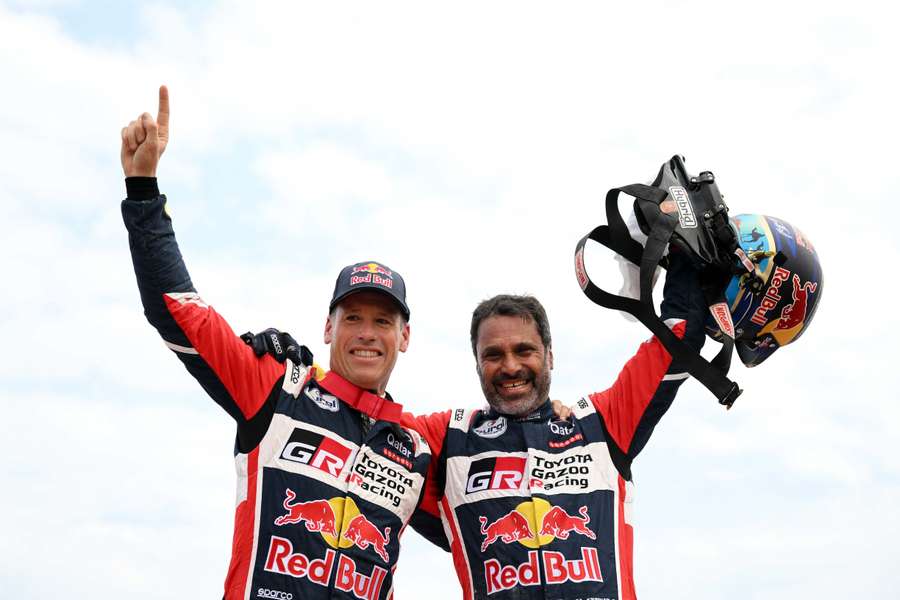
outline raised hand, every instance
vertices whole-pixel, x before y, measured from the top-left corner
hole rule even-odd
[[[169,100],[167,87],[163,85],[159,89],[159,97],[158,114],[156,120],[148,113],[144,113],[121,130],[121,162],[126,177],[137,176],[155,177],[159,160],[167,145],[169,137]]]

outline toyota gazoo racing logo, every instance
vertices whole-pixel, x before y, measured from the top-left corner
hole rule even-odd
[[[596,534],[590,527],[590,518],[587,505],[581,506],[571,515],[563,507],[551,505],[547,500],[536,498],[519,504],[510,512],[491,522],[484,516],[479,516],[480,532],[484,539],[481,545],[481,552],[485,553],[492,544],[499,543],[509,544],[518,543],[530,549],[526,562],[516,565],[503,565],[495,557],[484,561],[485,582],[488,594],[521,586],[532,586],[541,585],[542,572],[545,584],[560,584],[566,582],[603,581],[600,566],[598,549],[592,545],[580,547],[580,558],[568,559],[560,552],[545,550],[539,553],[538,548],[552,543],[555,539],[566,540],[573,536],[580,536],[592,541],[596,539]]]
[[[338,477],[349,460],[354,450],[329,437],[313,431],[299,428],[295,428],[280,455],[281,459],[310,466],[334,477]]]
[[[493,420],[488,420],[472,430],[481,437],[486,438],[497,438],[507,431],[507,420],[504,416],[500,416]]]
[[[466,486],[466,494],[491,490],[519,490],[523,483],[526,464],[526,457],[503,456],[481,459],[472,462],[469,469]]]
[[[380,591],[388,570],[376,564],[369,575],[358,572],[357,561],[345,554],[338,554],[333,550],[355,546],[364,551],[371,549],[381,560],[390,565],[387,547],[390,540],[391,527],[385,527],[383,532],[362,513],[352,498],[336,497],[329,499],[316,499],[305,502],[296,502],[296,493],[287,487],[283,504],[286,513],[274,519],[274,524],[280,528],[303,524],[308,532],[319,534],[330,547],[322,558],[311,558],[300,552],[296,552],[291,540],[273,534],[270,540],[265,565],[265,571],[287,575],[326,587],[332,585],[339,590],[351,593],[361,600],[375,600],[380,597]]]

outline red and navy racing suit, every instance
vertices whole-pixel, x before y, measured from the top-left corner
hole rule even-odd
[[[448,542],[465,599],[519,600],[526,599],[635,599],[632,565],[632,504],[635,496],[630,467],[687,376],[655,337],[642,345],[609,389],[577,400],[571,421],[555,421],[549,403],[524,418],[510,418],[488,410],[458,410],[421,417],[404,414],[403,424],[417,429],[440,455],[433,463],[425,498],[411,525],[426,537],[446,549]],[[695,349],[702,347],[705,304],[693,268],[682,257],[674,257],[667,277],[661,314],[668,324]]]
[[[155,178],[128,178],[128,198],[121,205],[146,318],[210,396],[237,422],[235,457],[238,480],[238,491],[231,562],[225,582],[225,599],[265,598],[382,600],[393,597],[392,579],[399,552],[399,537],[419,502],[430,459],[429,447],[417,432],[400,427],[401,406],[354,386],[333,372],[317,380],[307,365],[279,362],[267,355],[259,358],[236,336],[223,318],[197,295],[181,257],[165,207],[166,198],[158,193]]]

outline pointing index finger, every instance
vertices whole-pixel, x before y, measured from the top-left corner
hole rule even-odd
[[[159,89],[159,101],[157,121],[159,127],[167,129],[169,120],[169,98],[167,86],[163,85]]]

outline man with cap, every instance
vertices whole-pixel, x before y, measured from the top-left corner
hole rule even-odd
[[[166,208],[166,197],[159,193],[155,170],[168,141],[169,102],[167,88],[160,87],[158,119],[144,113],[122,130],[121,159],[126,178],[127,198],[121,205],[145,316],[202,387],[238,423],[234,453],[239,481],[231,561],[225,583],[224,598],[351,598],[375,600],[389,598],[399,549],[398,538],[419,502],[430,457],[429,447],[420,435],[399,425],[402,409],[385,391],[398,354],[407,350],[410,333],[404,283],[400,274],[373,260],[347,266],[339,273],[324,330],[324,342],[331,345],[330,370],[323,374],[306,348],[279,348],[277,337],[269,339],[281,361],[248,346],[196,292],[181,256]]]

